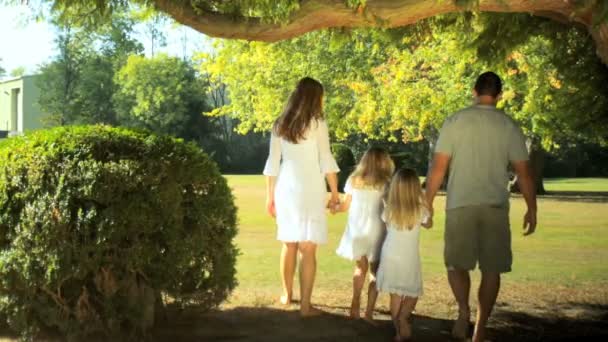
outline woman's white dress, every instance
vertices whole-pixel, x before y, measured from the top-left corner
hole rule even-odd
[[[419,239],[421,223],[428,219],[428,215],[425,214],[420,222],[410,230],[405,229],[401,230],[397,230],[393,224],[387,223],[387,234],[382,247],[380,262],[376,277],[378,291],[410,297],[420,297],[423,293],[423,289],[421,269],[421,263],[419,251]]]
[[[326,195],[325,174],[340,171],[330,149],[329,136],[326,122],[322,120],[314,120],[310,125],[304,139],[294,144],[272,133],[270,140],[270,152],[263,173],[267,176],[276,176],[275,197],[276,221],[278,227],[277,234],[277,239],[284,242],[302,242],[307,241],[319,244],[327,243]]]
[[[385,231],[384,224],[381,218],[383,189],[363,188],[361,189],[353,188],[351,178],[349,178],[346,183],[344,189],[345,193],[351,195],[351,203],[349,209],[347,222],[345,230],[336,253],[341,256],[350,260],[357,260],[366,255],[369,262],[374,262],[378,261],[380,257],[380,253]]]

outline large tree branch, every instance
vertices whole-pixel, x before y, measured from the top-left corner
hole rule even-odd
[[[242,39],[272,42],[292,38],[314,30],[337,27],[394,27],[410,25],[420,20],[440,14],[463,11],[451,0],[368,0],[365,8],[355,9],[349,8],[343,0],[302,0],[300,7],[285,23],[280,24],[263,22],[258,18],[246,18],[197,10],[181,2],[169,0],[154,0],[156,8],[172,16],[175,20],[210,36],[222,38]],[[602,24],[600,29],[591,25],[593,9],[578,14],[570,0],[481,0],[479,6],[480,11],[498,12],[529,13],[563,21],[577,22],[586,25],[596,42],[598,53],[605,63],[608,63],[608,28],[606,24]]]

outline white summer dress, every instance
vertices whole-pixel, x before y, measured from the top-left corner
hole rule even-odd
[[[383,189],[361,189],[353,188],[350,177],[346,183],[344,188],[344,192],[352,196],[345,230],[336,253],[340,256],[350,260],[357,260],[366,255],[369,262],[375,262],[379,260],[380,256],[380,251],[385,233],[384,222],[381,220]]]
[[[340,171],[330,149],[329,136],[326,122],[322,120],[313,120],[304,139],[294,144],[272,133],[270,140],[270,152],[263,172],[264,176],[277,176],[275,191],[275,202],[277,230],[277,239],[284,242],[302,242],[307,241],[322,245],[327,241],[326,195],[325,174]]]
[[[405,229],[401,230],[396,230],[392,223],[387,224],[387,234],[382,247],[380,262],[376,277],[378,291],[410,297],[420,297],[423,293],[423,289],[421,269],[421,263],[419,251],[419,239],[421,223],[428,220],[428,214],[424,213],[421,221],[410,230]],[[386,220],[383,214],[382,219]]]

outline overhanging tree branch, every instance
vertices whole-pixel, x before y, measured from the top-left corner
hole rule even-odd
[[[440,14],[462,11],[452,0],[368,0],[365,7],[354,9],[347,6],[345,0],[303,0],[298,8],[285,23],[271,23],[255,18],[216,13],[194,8],[184,3],[170,0],[154,0],[155,7],[171,16],[177,21],[213,37],[262,41],[271,42],[292,38],[314,30],[339,27],[394,27],[410,25],[420,20]],[[545,17],[563,22],[567,21],[585,25],[595,40],[598,53],[605,63],[608,63],[608,27],[606,23],[596,27],[592,24],[593,8],[580,12],[571,1],[541,0],[481,0],[478,7],[479,11],[499,12],[528,13]]]

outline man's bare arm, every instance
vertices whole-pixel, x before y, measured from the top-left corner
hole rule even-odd
[[[536,190],[528,161],[518,161],[511,163],[517,176],[517,181],[521,192],[525,200],[527,207],[527,211],[524,217],[523,227],[524,231],[524,235],[529,235],[535,232],[537,221],[537,211]]]
[[[428,208],[431,212],[431,216],[433,213],[433,201],[444,179],[446,173],[448,169],[450,160],[451,159],[449,155],[442,153],[435,153],[433,159],[431,169],[428,174],[428,177],[426,181],[426,195]]]

